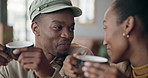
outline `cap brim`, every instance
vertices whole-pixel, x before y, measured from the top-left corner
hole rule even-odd
[[[81,15],[82,13],[81,9],[77,7],[64,5],[56,4],[58,5],[54,5],[50,7],[48,7],[39,12],[42,13],[48,13],[60,10],[64,9],[69,8],[73,10],[74,17],[77,17]]]

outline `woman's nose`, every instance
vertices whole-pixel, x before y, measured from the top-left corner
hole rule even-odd
[[[104,39],[103,44],[104,45],[105,45],[106,47],[107,43]]]

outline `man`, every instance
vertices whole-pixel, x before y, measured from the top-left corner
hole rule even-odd
[[[4,48],[1,44],[0,47],[0,78],[52,78],[59,78],[64,77],[64,75],[62,71],[60,75],[58,71],[61,71],[62,64],[66,56],[69,55],[79,52],[82,54],[87,54],[92,55],[91,51],[89,49],[85,48],[82,47],[75,44],[71,44],[72,39],[73,41],[74,33],[74,27],[75,23],[74,21],[74,17],[80,16],[82,13],[80,9],[76,7],[73,7],[70,0],[34,0],[31,5],[29,9],[30,14],[30,18],[32,21],[31,27],[33,32],[35,35],[35,47],[15,49],[13,52],[15,54],[20,54],[20,55],[17,61],[13,60],[11,62],[12,58],[5,54]]]

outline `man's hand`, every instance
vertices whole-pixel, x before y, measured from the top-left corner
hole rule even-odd
[[[0,66],[6,66],[12,59],[8,54],[4,53],[5,51],[4,45],[3,47],[0,43]]]
[[[20,54],[19,58],[18,59],[19,62],[26,71],[33,70],[38,77],[41,78],[50,78],[53,74],[55,70],[49,65],[49,62],[43,52],[42,49],[34,47],[30,47],[28,48],[24,48],[16,49],[12,52],[15,54]]]
[[[80,74],[78,73],[80,73],[78,68],[76,67],[77,63],[76,58],[75,57],[82,54],[78,53],[74,53],[76,54],[67,56],[64,62],[63,68],[66,75],[72,78],[84,78],[84,76]]]

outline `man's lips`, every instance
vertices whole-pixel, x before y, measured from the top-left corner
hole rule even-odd
[[[69,43],[61,43],[58,45],[65,45],[66,46],[71,44]]]
[[[107,48],[107,51],[110,51],[110,48]]]
[[[59,46],[65,48],[67,48],[71,45],[69,44],[60,44]]]
[[[69,48],[71,43],[68,41],[64,41],[60,43],[59,42],[58,47],[65,48]]]

